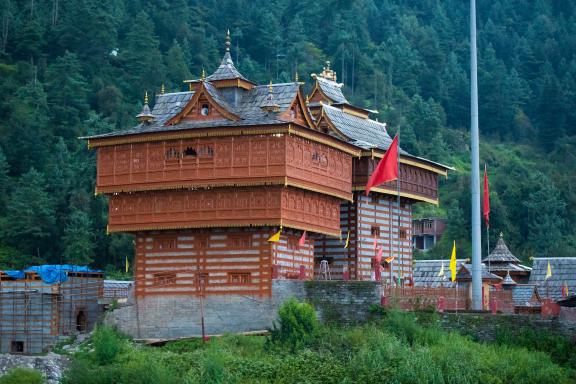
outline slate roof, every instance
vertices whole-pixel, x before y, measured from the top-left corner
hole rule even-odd
[[[226,51],[220,65],[215,72],[206,78],[206,80],[211,81],[221,80],[240,79],[248,81],[236,68],[233,62],[229,51]]]
[[[388,134],[386,129],[385,124],[369,119],[362,118],[342,111],[343,110],[327,105],[323,105],[323,112],[332,124],[343,134],[348,137],[353,144],[365,149],[377,148],[382,150],[386,150],[390,147],[392,140]],[[400,148],[400,154],[409,155],[408,153]]]
[[[345,97],[342,91],[343,84],[338,83],[334,81],[318,76],[317,75],[316,80],[318,85],[323,94],[330,99],[335,103],[349,104],[348,100]]]
[[[216,127],[245,126],[287,123],[280,119],[276,116],[290,107],[298,92],[300,84],[295,82],[276,84],[272,85],[272,99],[279,107],[279,113],[268,113],[261,108],[268,100],[269,92],[269,85],[256,86],[252,89],[245,91],[238,105],[234,106],[228,103],[222,96],[220,91],[209,82],[205,81],[204,86],[206,90],[215,101],[223,108],[239,117],[238,121],[225,119],[194,121],[183,121],[178,124],[165,126],[164,123],[182,110],[187,103],[193,96],[194,92],[183,92],[158,95],[152,113],[155,118],[150,125],[140,124],[130,129],[87,137],[85,138],[100,138],[122,136],[137,134],[192,129]]]
[[[537,300],[532,300],[533,295],[536,293],[536,298],[538,297],[537,292],[537,286],[530,284],[519,284],[512,288],[513,301],[515,306],[527,307],[534,306],[539,306],[542,304]]]
[[[472,276],[472,264],[463,264],[458,271],[457,276],[457,280],[466,281],[471,280]],[[500,276],[490,273],[486,265],[482,263],[481,272],[482,280],[494,280],[501,281],[503,280]]]
[[[529,283],[537,285],[542,296],[551,298],[557,300],[562,298],[562,287],[567,284],[570,293],[576,292],[576,257],[569,257],[563,258],[559,257],[553,258],[535,258],[533,264],[531,273]],[[546,280],[548,262],[550,263],[552,276]]]
[[[517,257],[512,254],[505,243],[501,234],[494,248],[490,254],[482,262],[499,263],[518,263],[521,261]]]
[[[456,286],[456,282],[451,282],[451,274],[449,266],[450,260],[415,260],[413,271],[413,281],[415,287],[429,287],[433,288],[440,287],[447,287],[451,288]],[[464,259],[457,259],[457,270],[459,270],[461,266],[465,261]],[[438,275],[441,269],[442,262],[444,265],[444,277]]]
[[[503,285],[515,285],[517,284],[512,278],[508,272],[507,274],[502,282]]]
[[[194,92],[179,92],[175,93],[169,93],[156,96],[155,104],[152,113],[155,118],[155,123],[163,123],[176,114],[181,111],[194,94]]]
[[[104,285],[103,296],[106,298],[122,298],[127,297],[130,289],[135,283],[132,281],[108,280],[104,280]]]

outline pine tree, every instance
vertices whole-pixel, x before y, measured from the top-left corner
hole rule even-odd
[[[86,265],[93,262],[94,252],[95,245],[94,245],[91,220],[85,212],[78,210],[74,210],[69,216],[64,230],[63,243],[63,255],[66,263],[77,265]]]

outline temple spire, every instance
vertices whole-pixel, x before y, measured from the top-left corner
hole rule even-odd
[[[144,124],[149,124],[154,118],[154,117],[151,112],[148,103],[148,93],[149,92],[145,91],[144,101],[144,105],[140,113],[136,116],[139,121]]]
[[[231,43],[230,32],[228,28],[226,36],[226,42],[225,44],[226,48],[226,52],[230,52],[230,47]]]

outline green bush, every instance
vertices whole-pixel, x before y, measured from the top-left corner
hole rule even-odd
[[[98,326],[93,333],[92,340],[94,346],[95,358],[98,364],[105,365],[114,362],[117,356],[122,350],[125,341],[120,337],[116,331],[110,327],[106,326]]]
[[[7,372],[7,373],[0,377],[0,384],[41,384],[45,382],[42,375],[40,372],[33,369],[23,368],[13,368]]]
[[[292,298],[282,304],[278,313],[279,317],[278,326],[274,325],[274,328],[270,331],[271,335],[270,339],[272,343],[289,347],[292,352],[312,341],[313,337],[318,332],[319,324],[315,310],[309,303],[299,303],[296,299]]]

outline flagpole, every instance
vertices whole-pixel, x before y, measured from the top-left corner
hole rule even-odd
[[[399,263],[398,271],[401,267],[400,258],[400,213],[400,174],[400,125],[397,132],[397,149],[398,147],[397,154],[397,195],[397,218],[398,230],[397,234],[398,244],[398,265]],[[392,272],[392,266],[391,268],[391,274]]]
[[[482,310],[481,253],[480,202],[479,156],[478,100],[477,65],[476,32],[476,0],[470,0],[470,27],[471,81],[471,193],[471,210],[472,250],[472,309],[477,310]]]

